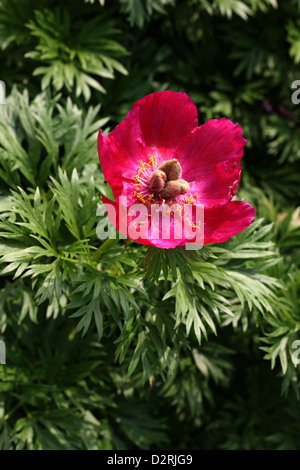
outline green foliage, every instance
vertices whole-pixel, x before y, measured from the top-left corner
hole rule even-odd
[[[96,119],[101,107],[89,108],[86,114],[70,101],[69,97],[64,107],[58,103],[60,96],[51,97],[49,93],[38,94],[30,104],[27,91],[21,93],[14,89],[7,101],[7,106],[0,106],[0,117],[1,167],[0,174],[3,190],[7,192],[9,188],[15,189],[25,180],[27,185],[35,189],[38,185],[41,189],[49,180],[49,175],[58,175],[58,165],[70,175],[75,167],[81,172],[85,169],[86,173],[94,171],[88,169],[88,165],[94,163],[95,145],[99,126],[103,126],[107,122],[108,118]]]
[[[292,20],[287,24],[288,35],[287,39],[291,46],[290,49],[290,55],[293,57],[296,64],[300,62],[300,55],[299,51],[300,43],[300,24],[299,19],[295,24]]]
[[[123,11],[127,13],[131,25],[136,25],[139,27],[143,27],[144,23],[150,19],[154,12],[157,12],[161,14],[166,14],[166,10],[165,7],[169,5],[175,6],[176,0],[148,0],[144,1],[140,0],[120,0],[120,4]]]
[[[297,1],[253,0],[160,0],[68,1],[61,5],[54,0],[0,0],[0,57],[3,64],[1,78],[7,85],[6,105],[0,105],[0,339],[6,342],[6,365],[0,365],[0,449],[299,449],[299,405],[300,393],[297,343],[300,339],[300,269],[299,108],[291,102],[291,83],[299,78],[299,6]],[[100,128],[107,133],[126,115],[133,103],[147,93],[168,88],[186,92],[198,106],[199,122],[223,116],[241,124],[246,141],[242,178],[237,197],[254,205],[257,215],[251,226],[225,243],[206,246],[200,250],[148,248],[117,237],[100,241],[97,229],[107,222],[100,196],[110,194],[98,164],[97,133]]]
[[[5,0],[0,2],[0,18],[2,22],[0,29],[0,41],[2,38],[2,49],[7,50],[6,56],[15,47],[15,59],[21,52],[24,63],[28,64],[27,58],[32,59],[31,73],[34,77],[42,75],[40,86],[44,90],[53,85],[55,91],[59,91],[65,87],[67,91],[77,97],[82,95],[87,102],[91,96],[91,88],[105,94],[105,89],[98,79],[103,78],[114,79],[116,72],[127,75],[127,70],[117,58],[127,55],[126,48],[115,39],[120,37],[119,25],[113,18],[104,11],[99,15],[93,17],[86,15],[89,10],[84,9],[81,15],[76,16],[76,8],[53,8],[53,1],[38,3],[33,0],[22,0],[21,4],[15,0],[9,3]],[[26,53],[24,49],[24,43],[26,47]]]
[[[27,53],[26,56],[46,64],[35,69],[33,75],[43,75],[41,82],[42,89],[46,89],[51,82],[57,91],[61,90],[64,85],[70,93],[74,87],[76,96],[83,94],[86,100],[90,100],[91,92],[90,87],[105,93],[103,86],[93,78],[93,75],[113,79],[115,70],[127,75],[126,68],[114,58],[126,54],[126,49],[114,40],[109,38],[118,32],[114,25],[113,21],[109,21],[105,18],[96,17],[83,25],[74,23],[67,10],[57,9],[53,11],[46,9],[42,11],[37,11],[34,19],[28,25],[32,35],[38,39],[38,43],[33,51]]]

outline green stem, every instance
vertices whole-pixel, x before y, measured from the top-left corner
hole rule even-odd
[[[6,420],[7,421],[16,410],[20,407],[24,405],[24,402],[22,401],[20,401],[17,405],[4,416],[4,420]]]
[[[64,256],[60,256],[60,259],[68,261],[72,263],[77,263],[80,262],[76,259],[70,258]]]
[[[100,246],[92,256],[91,259],[92,261],[96,262],[99,260],[103,253],[107,251],[116,244],[119,240],[117,238],[115,239],[108,239],[103,243]]]

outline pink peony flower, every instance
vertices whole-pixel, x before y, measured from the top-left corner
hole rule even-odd
[[[249,204],[239,201],[232,201],[239,183],[241,170],[240,163],[246,141],[242,136],[240,126],[225,118],[210,120],[198,127],[197,110],[190,98],[183,92],[161,91],[146,96],[135,103],[125,118],[107,137],[100,130],[98,138],[98,150],[100,162],[105,179],[111,187],[116,202],[110,201],[103,195],[103,201],[110,221],[123,235],[145,245],[167,248],[199,242],[199,232],[202,244],[223,242],[248,227],[254,218],[255,212]],[[167,225],[163,226],[163,220],[167,220]]]

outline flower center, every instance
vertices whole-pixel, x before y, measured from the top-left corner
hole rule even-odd
[[[173,199],[180,195],[188,193],[189,187],[188,182],[180,178],[182,171],[181,166],[177,159],[165,160],[156,170],[152,172],[149,178],[148,182],[150,190],[157,196],[161,196],[162,199]]]
[[[189,186],[188,182],[181,178],[182,169],[180,164],[177,159],[164,160],[158,167],[154,156],[149,156],[149,162],[138,161],[139,166],[133,183],[135,187],[134,195],[141,203],[148,205],[152,202],[157,203],[161,201],[167,200],[168,204],[172,204],[172,201],[179,196],[186,194],[189,190]]]
[[[135,187],[133,196],[141,203],[151,208],[152,215],[152,204],[162,205],[162,216],[166,216],[170,217],[176,213],[180,214],[182,218],[194,229],[200,229],[200,226],[196,226],[191,215],[185,213],[185,205],[188,204],[194,206],[197,204],[198,196],[196,192],[192,194],[189,190],[189,183],[180,177],[182,172],[181,166],[177,159],[173,159],[164,161],[158,166],[155,156],[149,156],[148,162],[138,161],[138,165],[136,176],[131,184]],[[157,211],[161,211],[161,207],[157,207]],[[138,224],[146,223],[143,221]]]

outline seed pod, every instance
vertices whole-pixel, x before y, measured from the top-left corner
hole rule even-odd
[[[178,179],[176,182],[180,184],[182,188],[182,190],[181,194],[186,194],[189,190],[189,184],[186,180],[182,179]]]
[[[164,171],[167,176],[168,181],[169,180],[176,180],[180,178],[181,174],[182,171],[181,166],[177,159],[173,159],[164,161],[158,168],[158,170]]]
[[[185,194],[189,189],[189,185],[185,180],[181,179],[173,181],[168,181],[166,184],[165,188],[160,192],[161,197],[164,199],[173,199],[180,195]]]
[[[158,170],[154,170],[156,171],[152,172],[149,178],[148,182],[150,190],[154,192],[159,192],[163,190],[166,184],[166,180],[167,180],[166,174],[162,171]]]

